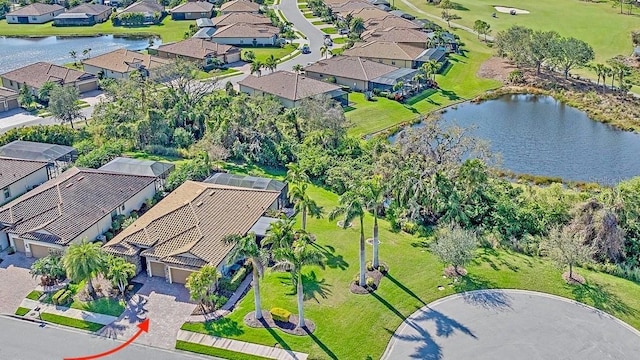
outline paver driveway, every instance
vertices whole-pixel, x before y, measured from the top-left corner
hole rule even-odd
[[[427,305],[413,314],[397,329],[382,359],[431,359],[435,360],[466,359],[561,359],[568,360],[637,359],[640,352],[640,332],[609,315],[583,304],[551,295],[517,290],[493,290],[472,292],[448,297]]]
[[[144,283],[142,287],[129,303],[127,308],[117,321],[100,330],[100,335],[118,339],[127,339],[137,332],[137,325],[148,317],[150,321],[149,332],[139,337],[135,342],[143,344],[168,349],[174,349],[178,331],[182,325],[193,311],[196,305],[190,302],[188,290],[183,285],[166,283],[164,278],[149,278],[142,273],[132,281]]]
[[[3,252],[0,256],[1,261],[0,266],[0,313],[13,314],[27,294],[33,290],[39,282],[28,273],[31,265],[35,259],[25,257],[24,254],[17,253],[12,255],[7,255]]]

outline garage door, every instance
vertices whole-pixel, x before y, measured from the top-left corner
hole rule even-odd
[[[186,283],[186,280],[188,276],[192,273],[192,271],[174,268],[170,268],[171,272],[171,277],[172,283],[178,283],[182,284]]]
[[[31,250],[32,256],[36,258],[40,258],[45,257],[49,255],[52,248],[46,246],[30,244],[29,246]]]
[[[15,250],[18,252],[22,253],[26,253],[25,252],[24,240],[22,239],[17,238],[15,239],[14,240]]]
[[[97,82],[88,82],[90,83],[79,84],[79,92],[82,93],[89,91],[91,91],[97,89]]]
[[[149,261],[150,268],[152,276],[165,277],[165,274],[164,269],[165,265],[162,263],[157,262]]]

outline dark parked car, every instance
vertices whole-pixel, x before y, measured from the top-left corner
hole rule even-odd
[[[311,52],[309,47],[306,43],[304,46],[303,44],[302,50],[301,50],[303,54],[309,54]]]
[[[348,35],[349,33],[349,29],[348,29],[342,28],[344,29],[339,29],[339,34],[342,35]]]

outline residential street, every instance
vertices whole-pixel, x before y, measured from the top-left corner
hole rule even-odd
[[[25,360],[58,360],[67,357],[76,357],[95,354],[109,350],[120,345],[122,341],[117,341],[77,331],[64,329],[51,325],[41,326],[37,323],[12,318],[0,315],[0,328],[11,331],[3,331],[3,335],[0,339],[0,359]],[[135,343],[108,357],[112,360],[150,359],[157,360],[200,359],[216,359],[212,357],[203,357],[177,351],[168,351],[139,345]],[[151,323],[149,332],[153,332],[153,323]],[[147,334],[143,333],[139,339],[143,339]]]

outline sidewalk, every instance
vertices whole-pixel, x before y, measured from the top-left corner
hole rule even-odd
[[[178,333],[177,340],[233,351],[253,355],[274,359],[283,360],[289,360],[293,359],[300,360],[307,360],[308,354],[301,353],[288,350],[235,340],[217,337],[203,334],[180,330]]]
[[[70,308],[49,304],[42,303],[34,300],[24,299],[19,307],[27,308],[31,310],[35,309],[36,307],[40,307],[40,312],[42,313],[53,314],[75,319],[106,325],[107,325],[115,321],[117,317]]]

